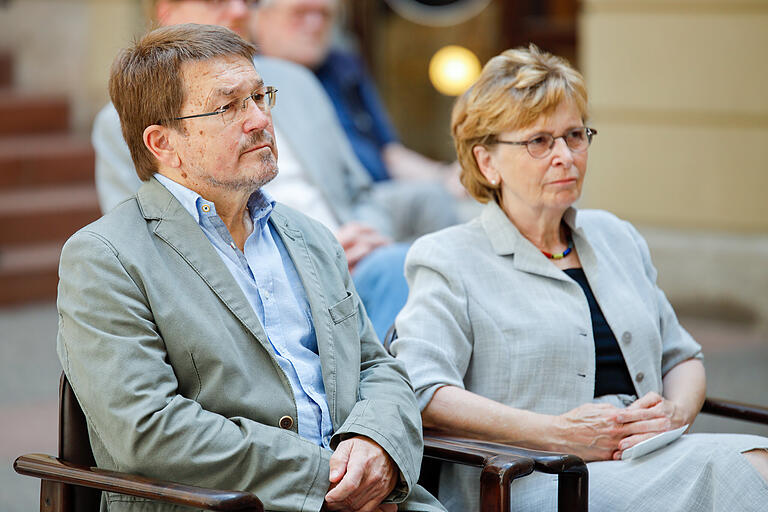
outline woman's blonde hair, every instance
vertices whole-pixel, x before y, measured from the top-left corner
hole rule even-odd
[[[587,119],[587,93],[583,76],[564,59],[540,50],[537,46],[531,44],[527,47],[508,50],[493,58],[485,65],[478,80],[456,102],[452,112],[451,129],[459,162],[462,168],[460,180],[471,196],[484,204],[492,199],[499,201],[499,188],[488,181],[480,171],[473,153],[474,146],[494,143],[497,133],[524,128],[531,125],[542,115],[551,114],[563,101],[572,101],[580,112],[583,120]]]

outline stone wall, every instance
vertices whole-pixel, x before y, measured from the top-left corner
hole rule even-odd
[[[94,115],[107,100],[107,84],[109,67],[118,50],[126,45],[144,26],[139,0],[12,0],[0,9],[0,48],[13,54],[16,87],[21,90],[61,95],[71,99],[73,107],[73,128],[80,133],[88,133]]]
[[[584,0],[580,23],[580,62],[589,86],[593,126],[600,132],[590,152],[589,173],[582,206],[604,208],[637,224],[647,236],[660,273],[660,282],[673,301],[706,314],[722,314],[753,318],[768,328],[768,153],[768,62],[764,55],[768,47],[768,1],[758,0]]]

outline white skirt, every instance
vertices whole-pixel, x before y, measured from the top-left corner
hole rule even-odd
[[[640,511],[768,511],[768,484],[741,453],[754,449],[768,449],[768,439],[760,436],[731,434],[687,434],[671,444],[643,457],[628,461],[605,461],[589,463],[589,512]],[[470,511],[479,509],[479,469],[444,464],[441,472],[440,499],[449,511]],[[511,510],[516,511],[557,511],[557,475],[535,473],[512,482],[511,490]]]

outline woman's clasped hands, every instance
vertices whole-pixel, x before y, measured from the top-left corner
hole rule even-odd
[[[605,403],[588,403],[575,408],[557,417],[556,442],[563,450],[582,457],[585,461],[620,460],[623,451],[660,433],[678,428],[688,422],[686,417],[675,403],[654,392],[649,392],[624,409]]]

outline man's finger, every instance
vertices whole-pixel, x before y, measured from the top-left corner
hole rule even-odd
[[[359,488],[363,475],[363,469],[359,466],[350,467],[346,466],[346,471],[343,476],[334,489],[331,490],[326,494],[325,499],[329,504],[343,501],[352,495]]]
[[[381,504],[381,499],[373,499],[366,502],[360,507],[355,508],[355,512],[377,512],[382,510],[382,507],[387,506]]]
[[[341,442],[331,456],[329,466],[330,468],[329,481],[335,484],[339,482],[345,474],[350,455],[351,445],[350,443]]]

